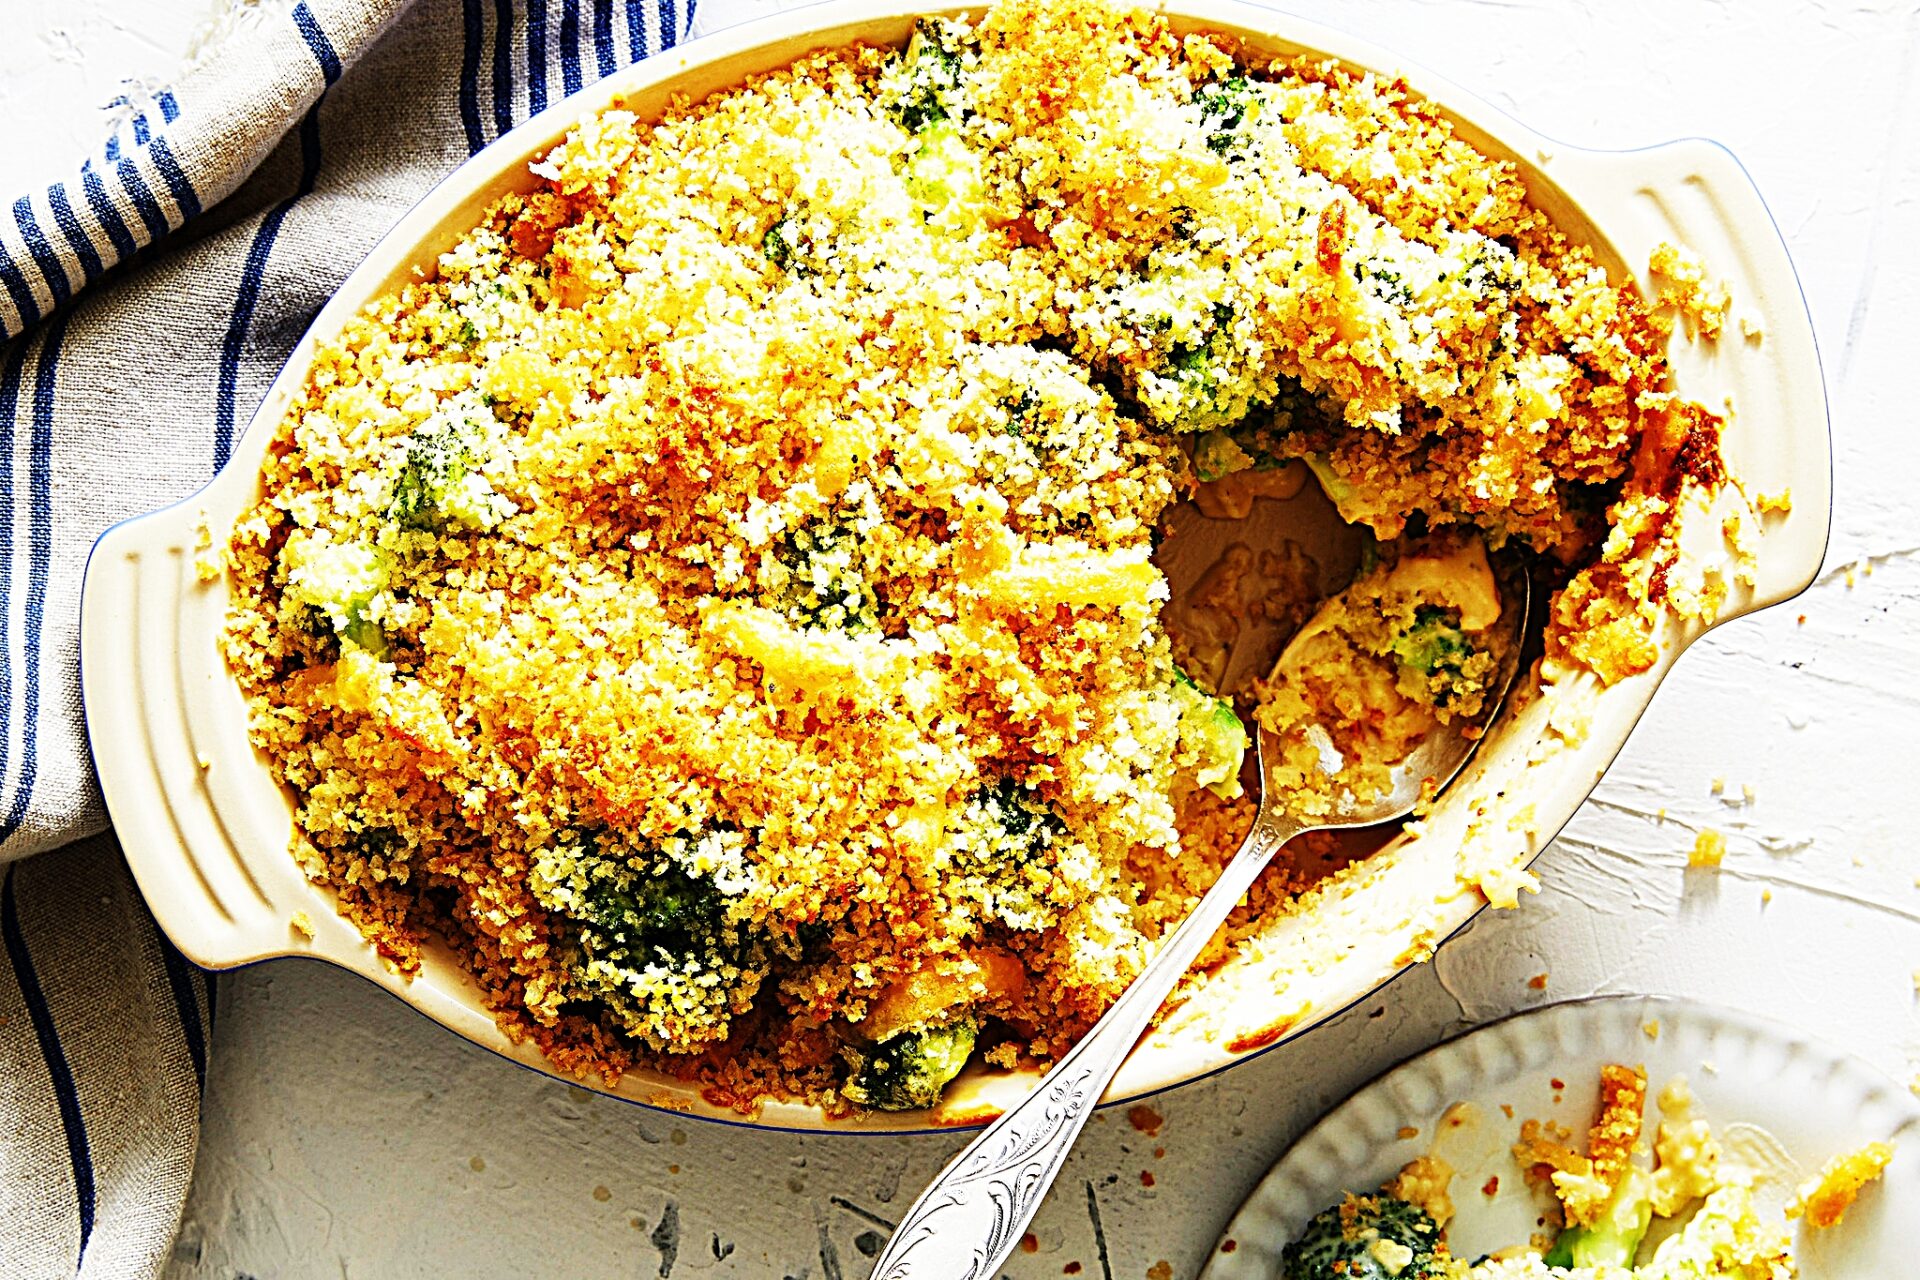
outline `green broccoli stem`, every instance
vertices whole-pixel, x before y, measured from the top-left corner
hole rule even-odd
[[[1542,1259],[1547,1265],[1569,1269],[1605,1266],[1631,1268],[1640,1245],[1647,1235],[1652,1218],[1651,1183],[1646,1174],[1637,1168],[1626,1171],[1599,1218],[1588,1226],[1569,1226],[1561,1231],[1552,1248]]]

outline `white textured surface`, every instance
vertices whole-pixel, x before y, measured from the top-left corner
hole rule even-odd
[[[1330,1026],[1227,1074],[1156,1099],[1166,1126],[1151,1138],[1114,1113],[1094,1123],[1037,1228],[1039,1253],[1016,1258],[1014,1276],[1143,1276],[1160,1260],[1192,1276],[1226,1218],[1279,1150],[1330,1104],[1380,1069],[1469,1022],[1555,998],[1607,990],[1679,992],[1792,1021],[1908,1080],[1920,1064],[1914,973],[1920,966],[1920,862],[1906,831],[1920,749],[1920,449],[1905,384],[1920,273],[1920,104],[1914,79],[1920,18],[1889,3],[1781,3],[1645,0],[1526,5],[1495,0],[1314,0],[1292,8],[1401,50],[1570,143],[1629,147],[1694,133],[1725,141],[1752,169],[1796,255],[1822,341],[1835,418],[1837,507],[1829,574],[1803,600],[1715,633],[1683,659],[1597,796],[1539,864],[1546,890],[1515,913],[1483,916],[1435,959]],[[224,979],[199,1176],[177,1255],[177,1276],[862,1276],[876,1218],[890,1219],[963,1139],[800,1138],[677,1121],[556,1085],[467,1046],[356,979],[310,964],[282,961]],[[0,186],[9,189],[58,157],[55,134],[94,140],[93,107],[125,76],[169,74],[206,0],[14,1],[0,55]],[[1702,825],[1727,831],[1732,851],[1719,874],[1685,871],[1685,851]]]
[[[111,117],[108,104],[123,91],[122,81],[170,77],[184,61],[200,21],[212,11],[212,0],[7,0],[0,7],[6,37],[0,44],[0,170],[0,188],[10,199],[24,189],[26,180],[56,180],[107,137]]]

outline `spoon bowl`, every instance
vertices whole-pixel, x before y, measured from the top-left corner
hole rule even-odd
[[[1278,750],[1278,736],[1260,726],[1255,739],[1260,809],[1242,845],[1185,921],[1167,937],[1147,966],[1088,1033],[1049,1071],[1032,1094],[996,1119],[933,1180],[904,1216],[872,1272],[872,1280],[986,1280],[997,1275],[1026,1230],[1100,1097],[1170,993],[1273,856],[1290,840],[1307,831],[1370,826],[1406,817],[1439,793],[1464,767],[1502,707],[1517,670],[1531,607],[1531,582],[1524,573],[1507,574],[1493,647],[1499,664],[1479,718],[1439,724],[1390,770],[1390,785],[1363,799],[1343,787],[1329,813],[1306,817],[1289,810],[1269,783],[1267,759]]]
[[[1361,798],[1345,787],[1335,794],[1333,813],[1317,818],[1301,830],[1373,826],[1408,816],[1424,801],[1429,802],[1464,769],[1496,717],[1517,674],[1531,609],[1531,583],[1524,571],[1516,569],[1502,576],[1502,610],[1491,642],[1497,663],[1481,714],[1471,721],[1459,720],[1436,727],[1390,769],[1389,784],[1378,793]],[[1265,761],[1277,748],[1277,735],[1256,720],[1261,804],[1260,820],[1265,820],[1272,806]],[[1287,664],[1292,648],[1291,644],[1274,664],[1275,674]]]

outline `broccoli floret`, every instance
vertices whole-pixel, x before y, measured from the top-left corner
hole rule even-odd
[[[791,208],[772,224],[762,236],[761,248],[772,267],[796,276],[815,276],[827,269],[833,256],[837,224],[801,204]]]
[[[1390,305],[1404,307],[1411,306],[1415,299],[1414,291],[1399,272],[1375,259],[1353,262],[1352,271],[1355,279],[1364,290]]]
[[[289,537],[281,553],[286,595],[315,614],[336,637],[382,658],[387,654],[386,638],[373,612],[375,600],[389,586],[390,558],[377,547],[365,542],[333,543],[304,532]]]
[[[854,1072],[844,1092],[856,1104],[879,1110],[916,1110],[936,1105],[945,1087],[964,1067],[977,1041],[978,1024],[968,1017],[941,1026],[903,1032],[870,1047],[848,1052],[854,1060]]]
[[[647,947],[670,953],[685,952],[689,947],[717,940],[725,920],[725,897],[710,880],[697,879],[676,867],[652,876],[621,881],[610,879],[591,881],[581,896],[578,911],[589,952],[607,952]]]
[[[962,208],[979,194],[981,179],[978,162],[952,124],[942,121],[920,132],[917,145],[907,160],[902,176],[903,184],[909,196],[925,210],[930,221],[951,206]]]
[[[568,965],[576,996],[601,1003],[629,1035],[660,1049],[685,1053],[725,1038],[732,1015],[746,1010],[769,968],[763,937],[730,915],[732,895],[718,875],[689,869],[698,863],[741,862],[742,837],[731,830],[665,840],[659,854],[617,848],[591,836],[578,836],[537,854],[530,878],[537,900],[562,919],[562,934],[578,953]]]
[[[1057,920],[1057,909],[1041,894],[1060,850],[1072,845],[1071,833],[1056,812],[1012,776],[1004,776],[976,791],[960,812],[958,829],[954,833],[954,884],[965,884],[984,916],[1015,930],[1040,930]]]
[[[1181,707],[1178,760],[1189,770],[1195,786],[1205,787],[1227,800],[1240,794],[1239,772],[1249,743],[1248,732],[1230,702],[1205,692],[1183,671],[1175,667],[1173,692]]]
[[[773,224],[763,236],[762,246],[765,256],[779,269],[786,270],[792,267],[805,232],[798,219],[789,214]]]
[[[1197,479],[1204,483],[1249,470],[1259,471],[1283,468],[1300,457],[1298,432],[1320,421],[1326,409],[1293,378],[1280,377],[1269,399],[1264,397],[1249,415],[1231,424],[1201,432],[1194,440],[1193,463]]]
[[[1434,676],[1449,670],[1456,671],[1474,651],[1458,624],[1456,612],[1436,605],[1420,605],[1415,608],[1413,624],[1396,636],[1392,644],[1393,652],[1400,663],[1426,676]]]
[[[1197,338],[1172,344],[1159,368],[1142,372],[1136,394],[1145,401],[1154,418],[1178,432],[1193,432],[1232,425],[1245,418],[1254,405],[1254,389],[1246,376],[1245,357],[1233,340],[1231,329],[1235,313],[1230,303],[1215,303],[1204,321],[1205,328]]]
[[[393,483],[388,515],[395,524],[412,529],[431,529],[442,522],[446,510],[452,503],[457,489],[471,472],[475,459],[470,443],[445,422],[422,427],[407,439],[405,457]]]
[[[1251,82],[1245,76],[1236,75],[1203,87],[1194,94],[1194,101],[1201,109],[1201,126],[1208,148],[1217,154],[1238,159],[1245,155],[1247,126],[1259,113],[1261,101]]]
[[[1485,691],[1484,680],[1470,673],[1470,663],[1480,652],[1468,639],[1459,624],[1457,611],[1424,603],[1415,607],[1413,623],[1393,638],[1390,648],[1400,668],[1402,688],[1444,710]]]
[[[1017,394],[1002,403],[1007,415],[1006,430],[1010,435],[1024,439],[1038,420],[1041,401],[1032,389],[1022,388]]]
[[[793,530],[775,547],[767,574],[764,601],[802,626],[857,634],[876,630],[880,622],[880,601],[869,578],[868,547],[862,536],[843,519],[827,518]]]
[[[917,133],[934,125],[962,118],[965,113],[960,91],[962,63],[957,39],[944,24],[922,19],[908,44],[883,73],[879,93],[889,111],[907,132]]]
[[[1628,1168],[1598,1220],[1587,1226],[1570,1226],[1561,1231],[1553,1247],[1542,1259],[1547,1265],[1564,1268],[1608,1266],[1631,1269],[1638,1248],[1648,1232],[1652,1218],[1651,1181],[1639,1168]]]
[[[390,484],[386,509],[387,520],[398,530],[445,532],[449,527],[491,528],[513,509],[495,494],[481,469],[490,450],[490,433],[499,429],[498,423],[472,402],[451,401],[405,438],[387,463]]]
[[[1282,1252],[1283,1280],[1437,1280],[1446,1274],[1446,1255],[1439,1228],[1432,1217],[1414,1204],[1383,1194],[1351,1198],[1314,1216],[1298,1238]]]
[[[1011,776],[1005,776],[977,793],[977,801],[995,828],[1018,846],[1018,852],[1028,855],[1050,843],[1057,836],[1064,833],[1064,825],[1050,807],[1032,796],[1031,792]]]

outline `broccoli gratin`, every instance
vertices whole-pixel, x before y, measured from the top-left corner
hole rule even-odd
[[[1756,1174],[1726,1152],[1707,1121],[1697,1116],[1685,1079],[1671,1080],[1658,1094],[1660,1117],[1647,1161],[1635,1159],[1642,1150],[1648,1081],[1640,1068],[1613,1063],[1602,1068],[1598,1111],[1582,1153],[1538,1121],[1526,1121],[1512,1155],[1529,1181],[1551,1194],[1541,1221],[1558,1229],[1471,1262],[1450,1252],[1446,1231],[1454,1212],[1451,1167],[1433,1156],[1419,1157],[1377,1193],[1350,1196],[1311,1219],[1282,1253],[1282,1280],[1790,1280],[1798,1274],[1793,1241],[1783,1219],[1765,1214],[1755,1197]],[[1848,1206],[1863,1186],[1877,1177],[1894,1155],[1887,1143],[1875,1143],[1832,1160],[1785,1215],[1798,1216],[1815,1186],[1837,1192]],[[1808,1218],[1815,1227],[1832,1226],[1837,1215]]]
[[[1667,389],[1667,323],[1531,206],[1513,168],[1476,152],[1401,84],[1315,61],[1270,63],[1105,0],[1003,0],[976,22],[925,21],[904,47],[832,50],[647,122],[617,108],[584,120],[453,246],[322,344],[267,453],[262,494],[226,547],[234,591],[224,651],[251,704],[251,735],[296,803],[295,856],[400,972],[437,938],[462,958],[509,1036],[535,1041],[559,1071],[612,1079],[639,1066],[697,1082],[718,1106],[798,1098],[835,1110],[928,1107],[969,1060],[1007,1068],[1056,1058],[1102,1013],[1214,878],[1253,815],[1239,779],[1253,706],[1178,659],[1161,618],[1170,590],[1153,557],[1167,507],[1200,489],[1227,513],[1313,482],[1378,545],[1341,638],[1424,716],[1474,715],[1486,675],[1476,581],[1492,548],[1552,580],[1547,653],[1612,681],[1649,665],[1668,600],[1672,516],[1686,495],[1718,483],[1718,420]],[[1291,911],[1338,860],[1281,858],[1222,935],[1227,950]]]

